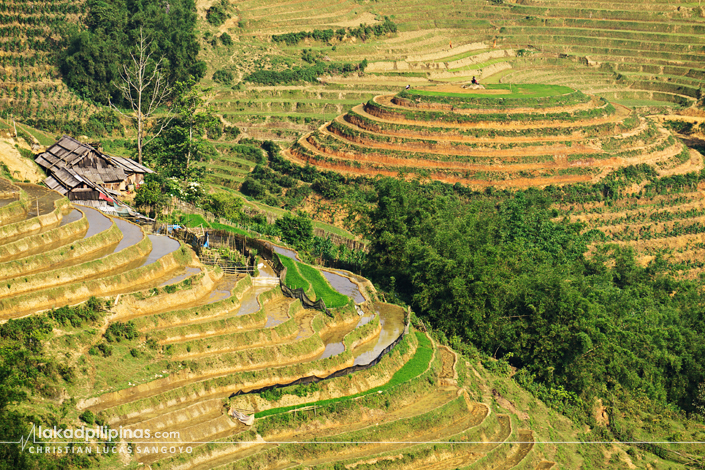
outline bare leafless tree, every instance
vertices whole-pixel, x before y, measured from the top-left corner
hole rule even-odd
[[[126,102],[131,106],[131,112],[126,113],[110,102],[111,106],[122,115],[135,120],[137,127],[138,162],[142,165],[143,147],[160,134],[168,124],[171,119],[170,115],[165,117],[156,132],[152,132],[151,138],[145,141],[145,125],[148,120],[153,117],[157,109],[166,103],[170,95],[171,90],[163,69],[164,57],[153,58],[152,41],[145,38],[142,28],[140,28],[140,36],[136,53],[131,53],[131,63],[124,65],[120,73],[122,80],[118,88]]]

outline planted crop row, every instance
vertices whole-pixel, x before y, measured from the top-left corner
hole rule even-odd
[[[404,137],[396,135],[366,132],[362,129],[351,125],[347,125],[335,119],[328,125],[327,129],[332,133],[348,140],[360,143],[372,144],[381,143],[403,145],[408,145],[410,149],[417,148],[421,148],[432,149],[439,146],[443,150],[456,148],[465,149],[480,149],[481,151],[504,150],[519,148],[541,147],[548,144],[542,141],[516,142],[507,143],[503,142],[472,142],[452,140],[435,140],[432,135],[427,139],[420,138]],[[551,141],[550,145],[564,145],[571,148],[573,141]]]
[[[404,90],[397,95],[397,97],[414,101],[417,100],[429,101],[433,103],[439,103],[448,104],[460,109],[483,109],[488,108],[492,109],[517,108],[529,107],[538,109],[550,107],[564,106],[568,106],[590,102],[591,98],[579,91],[575,91],[565,94],[532,98],[532,97],[498,95],[485,97],[468,97],[444,95],[432,93],[422,93],[412,90]]]
[[[400,165],[386,165],[375,162],[361,162],[357,160],[346,160],[333,158],[310,151],[298,142],[290,149],[295,156],[309,163],[333,170],[372,175],[380,174],[390,176],[401,174],[425,176],[450,183],[463,182],[470,184],[481,182],[507,182],[517,179],[524,179],[545,178],[556,179],[557,184],[562,177],[571,176],[577,176],[579,180],[587,180],[596,170],[586,167],[534,170],[508,171],[501,171],[455,170],[443,168],[423,168]]]
[[[364,108],[366,112],[372,115],[387,119],[401,119],[410,121],[433,122],[443,122],[460,124],[481,123],[528,122],[543,122],[550,121],[573,122],[598,118],[614,114],[617,110],[603,99],[600,107],[588,110],[581,110],[573,112],[547,113],[543,114],[538,113],[494,114],[472,114],[468,115],[442,112],[402,110],[381,105],[373,99],[366,103]]]
[[[607,139],[601,143],[602,149],[609,152],[611,151],[620,150],[627,146],[640,142],[646,142],[652,139],[658,135],[658,130],[653,122],[649,120],[647,127],[637,134],[632,135],[628,137],[621,137],[615,136]]]
[[[540,163],[553,162],[555,157],[551,154],[520,156],[491,156],[442,153],[442,149],[429,149],[429,152],[416,152],[400,149],[384,149],[355,144],[337,139],[331,135],[314,132],[307,137],[307,141],[322,153],[333,154],[340,158],[356,158],[355,155],[367,155],[370,159],[404,161],[415,160],[428,162],[435,167],[434,163],[448,163],[457,166],[501,164],[506,165],[530,163]],[[579,156],[585,158],[595,157],[589,154]]]
[[[640,210],[639,212],[630,212],[621,217],[606,219],[594,219],[589,227],[606,227],[625,224],[639,224],[667,222],[705,216],[705,209],[701,208],[691,208],[682,210],[645,212]]]
[[[632,227],[628,227],[610,235],[613,240],[626,241],[645,240],[664,239],[675,237],[705,233],[705,225],[701,222],[684,223],[678,222],[674,222],[670,228],[664,225],[656,227],[650,225],[641,227],[637,229]]]
[[[519,129],[483,129],[479,128],[467,129],[442,127],[420,126],[409,124],[385,122],[367,117],[352,110],[345,115],[345,120],[356,126],[369,131],[384,134],[390,134],[395,133],[406,136],[413,137],[438,135],[461,136],[475,138],[494,138],[501,137],[512,138],[548,136],[552,137],[559,136],[569,137],[579,133],[580,138],[589,137],[596,137],[615,134],[618,130],[624,132],[639,126],[638,120],[628,118],[620,123],[609,122],[587,126],[555,127]]]

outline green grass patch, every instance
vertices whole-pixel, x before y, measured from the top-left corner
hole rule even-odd
[[[302,276],[298,269],[296,261],[284,256],[280,256],[279,258],[283,264],[287,269],[285,280],[286,285],[292,289],[301,288],[305,291],[309,290],[310,285],[308,281]]]
[[[387,390],[400,385],[422,374],[428,367],[433,355],[433,347],[430,341],[426,335],[420,332],[415,332],[418,342],[418,347],[413,357],[400,369],[395,373],[390,381],[383,385],[354,395],[325,400],[298,405],[270,409],[255,413],[255,418],[261,418],[284,413],[305,406],[323,406],[347,400],[358,398],[367,395]]]
[[[39,143],[44,146],[49,146],[53,145],[56,141],[51,137],[33,128],[26,126],[22,124],[16,123],[17,127],[20,128],[29,134],[36,138]]]
[[[318,298],[322,298],[328,308],[334,308],[341,307],[347,304],[350,299],[346,296],[334,290],[320,272],[320,271],[308,265],[301,263],[297,263],[299,271],[311,285]]]
[[[201,215],[197,214],[183,214],[180,218],[180,224],[190,228],[198,227],[202,225],[207,228],[211,226]]]
[[[178,223],[184,226],[191,228],[200,227],[201,225],[205,228],[211,228],[217,230],[223,230],[231,233],[249,236],[251,235],[244,230],[229,225],[216,222],[207,222],[200,214],[183,214],[178,216]]]
[[[323,299],[328,308],[336,308],[341,307],[349,303],[350,299],[346,296],[334,290],[320,272],[319,270],[307,264],[298,262],[290,258],[283,256],[279,256],[282,263],[287,269],[285,281],[288,286],[292,288],[303,288],[306,292],[310,286],[315,293],[317,299]]]
[[[247,236],[251,236],[249,233],[241,229],[235,227],[215,222],[210,224],[210,227],[217,230],[224,230],[231,233],[236,234],[244,235]]]

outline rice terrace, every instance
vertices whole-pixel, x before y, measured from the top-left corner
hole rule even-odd
[[[654,1],[458,0],[446,2],[407,0],[196,0],[88,1],[4,0],[0,12],[0,469],[478,469],[703,469],[705,463],[705,11],[699,3]]]

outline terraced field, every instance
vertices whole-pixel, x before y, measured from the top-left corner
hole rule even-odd
[[[642,117],[626,108],[566,87],[551,85],[527,85],[523,86],[489,85],[487,89],[475,90],[457,86],[425,87],[390,95],[377,96],[301,139],[287,153],[293,161],[352,174],[418,177],[425,177],[450,183],[461,183],[473,186],[495,186],[516,187],[596,181],[615,168],[642,163],[654,164],[661,174],[685,173],[701,166],[700,157],[694,154],[655,121]]]
[[[56,66],[56,54],[68,38],[72,29],[76,28],[87,9],[86,2],[59,2],[41,1],[35,2],[13,1],[3,3],[0,7],[0,103],[2,107],[2,118],[10,116],[25,123],[55,131],[61,126],[74,127],[87,113],[96,111],[96,107],[80,99],[66,87]],[[23,128],[19,128],[31,137],[30,145],[34,142],[46,145],[41,134],[34,135]]]
[[[56,193],[34,185],[1,181],[0,316],[2,323],[29,316],[48,316],[58,322],[44,342],[44,350],[76,375],[62,383],[73,404],[62,419],[69,428],[91,419],[134,434],[113,444],[132,453],[118,455],[122,465],[149,465],[154,468],[278,468],[295,463],[316,469],[335,465],[374,467],[379,462],[398,468],[451,468],[473,464],[475,468],[510,468],[523,461],[529,466],[554,464],[545,458],[556,449],[533,450],[534,433],[513,415],[461,386],[473,369],[448,348],[440,348],[425,334],[410,328],[404,309],[377,301],[371,283],[342,271],[322,271],[289,257],[296,253],[274,246],[288,272],[283,282],[327,303],[328,313],[302,308],[301,301],[284,296],[269,262],[261,261],[258,276],[228,275],[203,265],[190,249],[171,237],[145,233],[142,227],[69,202]],[[61,306],[80,305],[94,295],[109,307],[89,326],[77,326],[61,321]],[[35,411],[64,402],[67,396],[50,387],[40,390],[31,405]],[[478,384],[488,380],[481,368],[475,372]],[[168,432],[170,437],[154,438],[155,432]],[[149,438],[140,433],[147,428],[153,433]]]
[[[330,77],[325,82],[368,87],[372,91],[381,85],[402,86],[408,83],[425,84],[428,80],[449,81],[468,81],[471,77],[517,83],[544,83],[540,76],[548,73],[555,82],[612,99],[628,101],[642,106],[671,104],[689,106],[699,99],[704,73],[701,65],[705,40],[701,11],[698,5],[685,3],[643,2],[596,3],[576,2],[558,4],[553,0],[539,0],[519,3],[487,2],[477,0],[435,3],[405,2],[403,9],[395,2],[384,0],[368,4],[345,0],[331,4],[315,0],[303,2],[268,2],[250,0],[240,3],[232,25],[223,29],[241,40],[236,50],[246,51],[247,60],[233,60],[249,70],[267,53],[295,58],[307,47],[334,60],[369,61],[364,76]],[[305,31],[347,28],[381,23],[386,15],[398,26],[398,33],[385,37],[350,38],[325,42],[308,40],[272,49],[268,39],[273,35]],[[260,89],[254,88],[255,98],[273,106],[283,106],[289,116],[298,114],[294,107],[287,107],[285,101],[268,99],[266,94],[258,97]],[[216,67],[228,64],[224,58],[211,63]],[[315,91],[333,91],[330,86]],[[324,101],[312,106],[320,110]],[[329,100],[332,105],[348,104]]]
[[[592,251],[606,245],[629,246],[636,250],[640,262],[644,265],[659,258],[661,267],[677,277],[698,279],[705,267],[703,261],[703,236],[704,196],[698,172],[656,181],[644,181],[625,193],[617,195],[610,203],[586,200],[582,203],[556,204],[560,217],[567,217],[571,220],[585,224],[584,231],[598,230],[602,234],[592,243]]]

